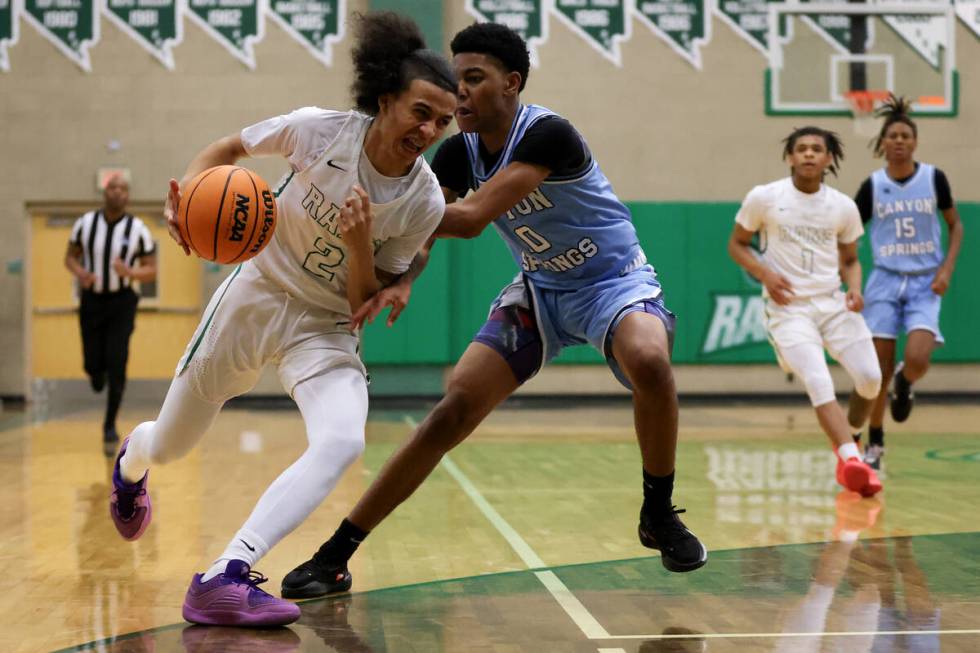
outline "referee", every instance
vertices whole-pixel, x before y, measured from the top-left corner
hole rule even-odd
[[[122,176],[115,175],[105,185],[103,209],[87,212],[74,223],[64,264],[77,279],[82,292],[79,313],[85,371],[95,392],[100,392],[108,381],[108,396],[103,428],[103,447],[106,455],[113,455],[118,441],[116,418],[124,390],[130,338],[133,331],[138,298],[131,286],[134,279],[145,283],[156,278],[156,260],[154,244],[150,232],[140,219],[126,212],[129,196],[129,185]]]

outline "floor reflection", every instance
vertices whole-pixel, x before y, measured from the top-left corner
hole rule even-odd
[[[638,458],[629,412],[618,409],[602,416],[595,411],[503,411],[454,454],[454,461],[613,639],[588,639],[523,563],[452,477],[440,470],[377,531],[354,560],[355,595],[303,604],[299,623],[276,631],[203,628],[177,622],[189,575],[217,555],[272,478],[303,449],[298,414],[228,410],[193,455],[153,473],[154,524],[136,544],[121,541],[107,516],[109,464],[98,448],[97,411],[35,422],[0,412],[0,541],[5,545],[0,570],[11,586],[0,607],[13,627],[0,634],[0,651],[46,651],[90,641],[71,650],[126,651],[446,651],[695,652],[851,651],[891,653],[980,651],[980,542],[976,475],[980,436],[940,425],[940,411],[919,415],[936,433],[890,432],[887,488],[880,499],[862,500],[835,485],[833,455],[809,437],[784,437],[786,428],[771,409],[695,411],[704,428],[678,448],[679,491],[686,521],[711,549],[709,565],[693,574],[670,574],[635,539],[638,486],[633,476]],[[369,423],[369,447],[329,500],[261,563],[274,583],[317,546],[356,501],[408,429],[401,418]],[[980,425],[980,409],[950,411]],[[130,413],[131,424],[153,416]]]

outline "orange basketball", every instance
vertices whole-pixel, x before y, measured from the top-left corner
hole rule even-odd
[[[270,242],[276,225],[277,209],[275,199],[265,181],[257,174],[247,169],[231,165],[222,165],[203,171],[188,184],[182,195],[177,218],[179,231],[184,240],[195,253],[202,258],[222,264],[239,263],[254,257]]]

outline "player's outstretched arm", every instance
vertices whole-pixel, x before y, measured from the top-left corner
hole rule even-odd
[[[783,276],[767,266],[756,256],[751,247],[752,240],[754,233],[736,223],[728,243],[728,253],[734,261],[765,286],[771,299],[780,305],[785,305],[792,301],[793,291],[791,283]]]
[[[352,316],[350,327],[353,332],[359,329],[366,323],[372,323],[385,308],[391,307],[386,323],[390,328],[408,304],[413,284],[428,263],[430,252],[435,240],[434,235],[423,246],[413,259],[408,270],[394,279],[389,280],[382,277],[383,271],[377,269],[378,277],[384,287],[361,306]]]
[[[448,204],[443,219],[435,233],[436,237],[451,238],[472,238],[478,236],[489,223],[512,208],[540,185],[551,173],[547,167],[523,162],[513,162],[497,173],[474,193],[463,200]]]
[[[187,183],[203,171],[219,165],[231,165],[247,155],[239,132],[213,142],[200,151],[189,164],[180,182],[175,179],[169,180],[168,195],[164,210],[164,217],[167,222],[168,232],[171,237],[184,251],[186,255],[190,255],[190,249],[181,236],[176,222],[177,214],[182,192]]]
[[[200,151],[189,164],[180,183],[181,188],[200,173],[210,168],[221,165],[234,165],[240,158],[245,158],[247,154],[241,139],[240,133],[236,132],[211,143]]]

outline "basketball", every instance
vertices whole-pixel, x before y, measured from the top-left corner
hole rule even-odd
[[[257,174],[247,169],[232,165],[222,165],[203,171],[188,184],[179,206],[177,220],[180,233],[186,243],[199,257],[221,264],[239,263],[254,257],[270,242],[276,225],[277,209],[275,199],[266,182]]]

